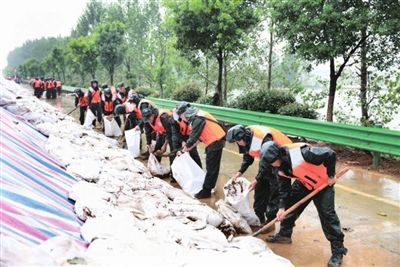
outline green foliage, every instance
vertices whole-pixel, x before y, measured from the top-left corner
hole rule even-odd
[[[245,93],[238,97],[236,101],[230,104],[233,107],[243,109],[263,112],[278,113],[279,108],[288,104],[295,102],[295,98],[289,91],[283,90],[253,90]]]
[[[89,1],[82,15],[78,20],[77,26],[75,28],[72,32],[71,35],[73,37],[87,36],[91,34],[98,25],[100,24],[101,20],[104,16],[105,10],[106,10],[101,1]]]
[[[69,40],[68,45],[69,54],[73,63],[78,67],[76,69],[78,74],[84,75],[86,73],[90,73],[93,79],[95,75],[98,63],[98,54],[95,37],[91,36],[84,36],[86,37],[72,38]]]
[[[109,74],[110,76],[110,83],[113,84],[114,73],[117,67],[123,62],[123,58],[125,53],[125,48],[126,48],[124,35],[125,33],[125,25],[120,22],[113,22],[109,23],[100,24],[97,30],[97,37],[96,41],[98,46],[100,61]]]
[[[136,87],[134,90],[136,93],[141,94],[145,96],[156,96],[157,94],[156,95],[156,90],[147,86],[138,86],[140,87]]]
[[[209,95],[203,95],[199,98],[198,98],[196,102],[202,104],[204,104],[211,105],[213,100],[213,97]]]
[[[202,94],[201,90],[197,84],[193,82],[188,82],[179,86],[173,91],[172,96],[173,99],[180,101],[195,102],[200,98]]]
[[[279,108],[278,113],[282,115],[307,118],[312,119],[317,119],[318,115],[315,110],[314,110],[310,107],[308,105],[297,103],[290,103],[286,105]]]
[[[44,71],[41,64],[36,58],[33,58],[29,59],[22,64],[18,66],[17,70],[19,75],[26,78],[32,78],[45,75],[44,74]]]
[[[235,53],[246,46],[245,38],[250,30],[258,24],[260,18],[257,9],[257,0],[217,1],[187,0],[174,1],[176,0],[165,1],[168,9],[168,23],[175,33],[177,40],[176,44],[177,48],[191,60],[199,60],[202,54],[215,56],[218,62],[218,71],[216,91],[222,100],[222,73],[223,63],[228,53]]]
[[[35,58],[40,61],[44,59],[54,48],[58,47],[62,47],[65,43],[65,38],[55,38],[53,37],[47,38],[43,38],[35,40],[29,40],[24,43],[21,47],[16,48],[8,54],[7,60],[9,67],[14,68],[21,64],[22,64],[31,58]]]

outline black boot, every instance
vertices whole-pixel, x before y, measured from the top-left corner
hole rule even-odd
[[[291,244],[292,242],[292,241],[291,237],[287,237],[283,236],[278,233],[276,235],[270,236],[266,238],[266,242],[272,243],[287,244]]]
[[[211,192],[207,190],[203,189],[202,190],[198,192],[198,193],[194,195],[196,197],[194,198],[200,199],[209,198],[211,196]]]
[[[342,264],[343,258],[343,254],[333,254],[330,259],[327,265],[329,267],[338,267]]]

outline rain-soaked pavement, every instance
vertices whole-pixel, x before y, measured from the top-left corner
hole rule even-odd
[[[345,233],[345,245],[349,251],[342,266],[400,266],[400,177],[395,177],[350,166],[351,170],[335,185],[336,197],[336,209]],[[268,244],[274,252],[291,260],[295,266],[325,266],[331,254],[329,243],[323,234],[315,207],[310,203],[297,222],[293,236],[293,241],[292,245]],[[223,154],[220,173],[215,194],[204,202],[213,207],[217,200],[223,198],[222,187],[229,177],[237,171],[241,162],[241,156],[237,152],[237,146],[228,143]],[[61,110],[66,113],[73,109],[73,96],[64,96],[60,99],[54,100],[46,100]],[[257,159],[244,175],[252,181],[256,175],[258,167]],[[204,150],[201,145],[199,149],[204,164]],[[71,115],[77,119],[79,111],[75,111]],[[345,165],[338,163],[337,170],[341,169]],[[168,160],[164,158],[163,163],[168,165]],[[265,235],[258,236],[264,240]],[[253,194],[249,198],[253,200]]]

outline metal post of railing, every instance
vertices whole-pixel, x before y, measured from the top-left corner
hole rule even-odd
[[[375,168],[375,169],[379,167],[381,162],[381,153],[379,152],[373,152],[373,168]],[[377,124],[373,127],[380,128],[382,128],[382,125],[381,124]]]

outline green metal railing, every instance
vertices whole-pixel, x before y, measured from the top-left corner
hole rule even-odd
[[[193,105],[213,114],[219,120],[227,123],[249,125],[263,125],[275,128],[283,132],[288,135],[308,138],[361,149],[373,152],[375,166],[379,165],[380,153],[387,154],[400,157],[400,131],[384,129],[376,127],[367,127],[327,122],[309,119],[279,115],[267,113],[221,107],[200,104],[194,103]],[[175,107],[177,101],[148,97],[148,99],[154,102],[158,107],[171,109]],[[72,92],[76,87],[63,86],[64,91]]]
[[[229,108],[206,105],[198,104],[194,103],[193,105],[212,114],[219,120],[227,123],[249,125],[263,125],[275,128],[283,132],[288,135],[313,139],[375,152],[376,158],[382,153],[400,157],[400,131],[344,124],[327,122],[309,119],[258,112]],[[152,101],[159,107],[172,109],[176,106],[176,101],[148,97]]]

